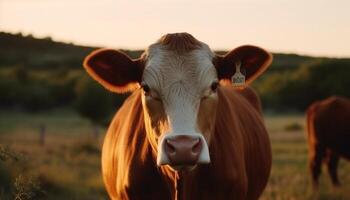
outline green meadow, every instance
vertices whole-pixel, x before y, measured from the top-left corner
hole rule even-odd
[[[22,199],[108,199],[101,176],[100,163],[101,147],[105,131],[104,127],[99,129],[99,134],[96,138],[92,124],[69,109],[64,109],[32,114],[15,111],[0,112],[0,139],[1,151],[6,152],[0,161],[0,199],[11,199],[15,197],[22,197]],[[304,130],[304,118],[303,114],[291,115],[266,115],[265,121],[270,134],[273,153],[273,164],[269,182],[261,199],[290,200],[314,199],[335,200],[350,199],[349,187],[350,183],[350,163],[341,160],[339,168],[339,174],[343,187],[335,189],[331,186],[329,177],[324,167],[320,180],[320,190],[312,193],[307,164],[307,148]],[[46,132],[44,144],[40,143],[40,124],[45,124]]]
[[[73,112],[67,110],[65,111],[52,111],[39,114],[27,114],[20,112],[4,112],[0,113],[0,145],[10,154],[5,161],[0,161],[0,186],[4,186],[0,191],[0,199],[11,199],[21,191],[32,195],[20,199],[92,199],[108,199],[101,176],[100,163],[101,146],[105,130],[101,129],[100,134],[96,137],[89,121],[83,119]],[[40,127],[43,123],[46,127],[46,132],[44,144],[40,143]],[[17,181],[21,184],[16,187]]]
[[[350,184],[350,163],[345,160],[341,160],[338,169],[339,177],[342,184],[342,188],[333,188],[330,179],[324,165],[320,179],[320,186],[318,192],[313,192],[311,186],[311,181],[307,163],[308,156],[308,152],[305,131],[305,117],[300,113],[299,115],[269,115],[265,118],[266,124],[270,134],[272,148],[273,160],[272,169],[269,183],[261,199],[292,200],[312,199],[327,200],[343,200],[350,199],[350,192],[349,188]]]

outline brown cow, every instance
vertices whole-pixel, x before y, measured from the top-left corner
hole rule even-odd
[[[314,189],[317,189],[318,185],[318,179],[321,172],[321,166],[323,161],[326,162],[331,179],[334,186],[338,186],[340,185],[337,174],[337,168],[340,155],[346,159],[350,159],[350,100],[342,97],[335,97],[330,97],[324,100],[313,103],[307,110],[307,119],[309,155],[309,165],[311,172],[312,181]]]
[[[265,187],[270,173],[271,163],[271,152],[269,138],[263,122],[259,100],[253,91],[249,89],[238,92],[229,84],[236,69],[235,63],[240,63],[246,72],[246,79],[249,84],[268,67],[272,59],[271,55],[263,49],[253,46],[241,46],[222,56],[215,55],[208,46],[186,33],[178,33],[164,35],[159,41],[149,47],[139,59],[133,60],[119,51],[104,49],[95,51],[85,59],[84,67],[91,76],[109,90],[119,93],[133,90],[132,94],[123,104],[111,123],[103,145],[102,158],[102,172],[107,191],[112,199],[179,199],[193,200],[200,199],[257,199]]]

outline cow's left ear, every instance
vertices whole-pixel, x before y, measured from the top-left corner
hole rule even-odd
[[[138,88],[141,81],[144,67],[144,63],[142,58],[136,59],[132,59],[124,53],[120,51],[109,49],[99,49],[101,50],[96,50],[86,57],[83,64],[85,68],[89,75],[97,81],[107,89],[117,93],[120,93],[132,91],[137,88]]]
[[[244,45],[246,46],[241,46],[229,52],[225,56],[217,55],[214,60],[214,64],[217,70],[219,80],[227,81],[231,81],[232,77],[236,72],[236,64],[240,64],[241,71],[245,75],[246,83],[250,83],[254,80],[261,74],[265,71],[272,61],[272,55],[263,49],[258,47],[249,45]]]

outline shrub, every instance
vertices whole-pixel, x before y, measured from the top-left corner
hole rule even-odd
[[[12,79],[1,77],[0,80],[0,106],[8,108],[17,104],[18,104],[18,101],[17,96],[18,96],[20,92],[21,86],[19,82],[13,79]]]
[[[86,77],[82,77],[78,82],[76,88],[76,101],[75,106],[79,114],[84,117],[88,118],[91,122],[99,124],[104,124],[105,122],[111,115],[115,110],[113,104],[113,100],[112,93],[110,93],[103,88],[97,83]]]
[[[69,105],[74,102],[75,96],[74,86],[76,81],[75,79],[70,79],[66,77],[61,77],[63,78],[58,78],[51,80],[47,83],[50,91],[50,93],[54,101],[55,106],[64,105]]]
[[[344,59],[334,59],[330,60],[320,60],[301,66],[298,70],[290,72],[290,71],[283,73],[275,73],[264,79],[257,87],[258,91],[261,95],[263,105],[271,108],[287,110],[304,110],[313,102],[327,97],[332,95],[336,95],[350,97],[350,91],[348,88],[350,85],[349,73],[350,75],[350,60]]]
[[[32,80],[25,82],[21,82],[13,77],[0,77],[0,106],[7,108],[16,107],[20,107],[28,111],[34,112],[44,110],[53,107],[55,103],[54,98],[56,97],[52,93],[49,86],[46,82],[42,81],[36,81]]]
[[[42,199],[46,196],[45,190],[44,192],[41,188],[41,186],[38,180],[31,178],[26,178],[20,175],[16,179],[14,185],[15,190],[14,195],[14,200],[33,200]]]
[[[0,145],[0,199],[9,199],[22,200],[39,199],[44,197],[44,191],[40,188],[40,184],[36,179],[32,178],[27,178],[21,175],[22,174],[18,175],[18,171],[23,172],[25,167],[20,161],[23,161],[23,157],[19,154],[11,150]],[[17,179],[13,178],[17,176]]]
[[[52,96],[50,95],[50,91],[48,87],[42,84],[34,84],[30,85],[26,85],[22,87],[20,95],[18,96],[21,106],[27,110],[28,111],[35,112],[43,110],[50,108],[54,105],[54,100]]]

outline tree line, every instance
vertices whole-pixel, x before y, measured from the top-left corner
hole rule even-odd
[[[82,61],[87,54],[96,48],[58,42],[54,41],[50,38],[37,39],[30,35],[0,33],[0,79],[0,108],[22,110],[28,112],[37,112],[63,106],[77,110],[80,114],[103,125],[119,107],[127,95],[117,95],[107,91],[86,75],[82,67]],[[274,54],[274,60],[271,66],[264,75],[253,83],[253,87],[257,90],[262,99],[264,109],[280,112],[289,111],[302,111],[314,101],[333,95],[338,95],[350,97],[350,77],[350,59],[319,58],[292,54]],[[124,50],[131,58],[137,58],[143,50],[131,51]],[[222,51],[216,53],[226,53]]]
[[[254,85],[257,89],[262,99],[264,108],[280,111],[303,111],[313,102],[334,95],[349,97],[350,99],[350,59],[319,59],[302,65],[291,71],[285,71],[268,74],[265,78]]]

